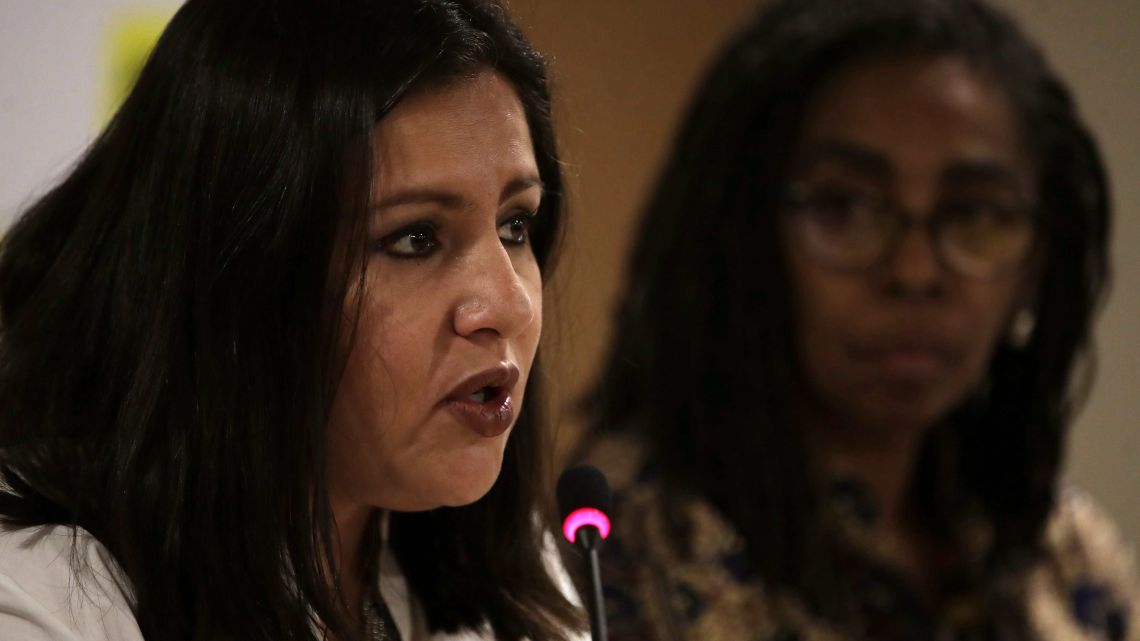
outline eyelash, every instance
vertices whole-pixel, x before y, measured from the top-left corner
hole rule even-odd
[[[428,222],[416,222],[386,235],[375,243],[374,249],[397,259],[406,260],[414,260],[426,258],[435,252],[440,245],[435,224]],[[523,225],[519,239],[512,238],[504,238],[500,231],[499,237],[505,246],[522,246],[529,245],[531,228],[537,214],[537,210],[518,210],[497,225],[497,230],[517,222]],[[421,243],[420,247],[413,247],[408,250],[397,250],[396,245],[406,241],[413,243]]]
[[[438,248],[439,242],[436,236],[436,228],[434,224],[423,222],[417,222],[402,228],[385,236],[375,243],[375,249],[398,259],[418,259],[427,257]],[[414,243],[413,237],[421,237],[426,247],[409,251],[397,250],[396,246],[407,239]]]
[[[506,244],[517,246],[521,246],[528,245],[530,241],[530,233],[537,214],[537,210],[518,210],[505,220],[499,224],[497,230],[513,223],[518,222],[522,224],[521,239],[517,240],[513,238],[507,239],[500,235],[500,239]]]

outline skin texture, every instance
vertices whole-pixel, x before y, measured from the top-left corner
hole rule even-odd
[[[509,388],[516,416],[541,333],[541,273],[526,238],[527,217],[537,210],[543,193],[522,105],[510,85],[498,74],[486,72],[406,97],[378,125],[373,136],[377,161],[369,226],[369,255],[363,288],[351,294],[347,308],[361,302],[359,325],[333,409],[330,437],[330,491],[340,525],[359,520],[353,516],[377,507],[406,512],[471,503],[485,494],[497,478],[510,429],[490,437],[476,432],[445,405],[445,398],[467,378],[493,367],[518,368],[518,380]]]
[[[831,474],[861,478],[875,494],[880,507],[882,533],[899,553],[898,563],[921,584],[933,581],[939,550],[912,520],[905,500],[921,436],[980,386],[996,344],[1006,335],[1012,314],[1025,301],[1032,270],[1024,264],[986,280],[961,275],[944,264],[926,228],[912,225],[886,259],[866,269],[846,271],[826,266],[808,254],[787,216],[784,225],[798,324],[797,348],[807,390],[803,414]],[[988,77],[958,58],[899,57],[858,62],[825,84],[809,104],[792,179],[800,183],[839,185],[888,199],[918,221],[948,201],[974,198],[1012,201],[1034,193],[1034,175],[1023,145],[1016,115],[1005,93]]]

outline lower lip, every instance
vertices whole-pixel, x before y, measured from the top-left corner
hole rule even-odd
[[[462,424],[481,436],[488,438],[499,436],[509,429],[515,416],[511,394],[503,394],[486,402],[480,402],[463,399],[449,399],[444,401],[443,407],[459,419]]]
[[[908,379],[924,379],[933,377],[939,374],[944,366],[944,359],[935,352],[928,350],[892,350],[880,354],[878,360],[884,371],[893,378]]]

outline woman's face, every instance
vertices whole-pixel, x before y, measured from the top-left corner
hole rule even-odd
[[[368,226],[369,255],[362,289],[351,293],[345,314],[351,317],[359,300],[361,318],[334,403],[330,433],[330,490],[334,501],[408,511],[467,504],[486,494],[498,476],[506,442],[519,411],[540,335],[542,302],[541,275],[527,235],[543,193],[523,108],[513,88],[498,73],[487,72],[404,98],[375,128],[374,149],[377,165]]]
[[[955,261],[925,228],[912,223],[878,262],[855,269],[837,269],[796,230],[793,215],[785,215],[783,223],[798,318],[797,348],[812,403],[825,423],[875,429],[925,429],[969,396],[983,379],[997,341],[1002,339],[1015,308],[1025,302],[1030,270],[1024,260],[985,278],[961,273],[975,267],[967,261]],[[874,60],[855,65],[827,83],[809,103],[791,182],[810,192],[829,194],[822,202],[841,203],[854,199],[881,203],[913,222],[924,222],[935,211],[967,218],[980,211],[1020,212],[1035,192],[1034,178],[1011,102],[998,85],[960,59],[918,57]],[[1017,219],[993,216],[963,239],[965,246],[996,230],[1011,230]],[[1008,238],[998,238],[1007,245],[986,244],[986,251],[1018,251]]]

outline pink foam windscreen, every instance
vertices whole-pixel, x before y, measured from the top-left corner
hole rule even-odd
[[[597,528],[602,539],[608,538],[610,530],[610,522],[608,517],[601,511],[594,508],[585,507],[572,511],[565,519],[563,525],[563,531],[567,539],[573,544],[576,540],[576,534],[581,527],[591,525]]]

